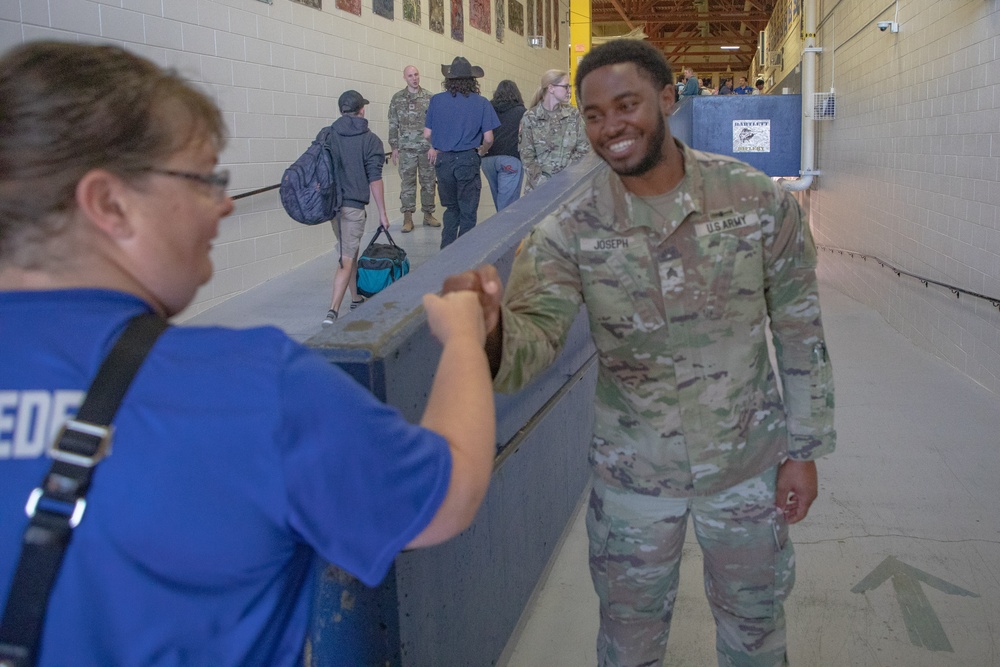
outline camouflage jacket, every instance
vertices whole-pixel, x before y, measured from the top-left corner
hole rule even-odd
[[[388,114],[389,128],[389,134],[388,139],[391,149],[414,150],[420,150],[427,151],[430,147],[429,143],[424,139],[423,134],[427,109],[432,95],[426,90],[422,88],[415,94],[410,94],[405,87],[393,95],[390,102]]]
[[[553,111],[548,111],[539,103],[524,114],[520,122],[518,148],[525,173],[525,192],[532,190],[573,162],[582,158],[590,151],[590,145],[586,135],[584,122],[578,110],[570,105],[562,105]]]
[[[676,189],[656,199],[657,208],[626,191],[620,179],[608,167],[578,189],[563,206],[532,230],[515,261],[502,308],[503,356],[494,387],[503,392],[520,388],[557,357],[580,304],[585,304],[599,362],[594,435],[589,459],[597,474],[609,484],[643,494],[681,497],[719,492],[763,472],[786,457],[808,461],[834,451],[832,374],[822,330],[815,272],[816,253],[808,225],[795,199],[764,174],[730,158],[699,152],[682,146],[686,175]],[[777,368],[785,391],[783,401],[767,350],[768,317],[776,348]]]

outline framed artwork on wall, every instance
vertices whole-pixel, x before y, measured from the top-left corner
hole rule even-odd
[[[361,14],[361,0],[336,0],[336,7],[341,10],[360,16]]]
[[[403,0],[403,16],[404,20],[420,25],[421,19],[421,9],[420,0]]]
[[[373,0],[373,12],[377,15],[392,20],[394,19],[394,0]]]
[[[509,26],[512,31],[520,36],[524,36],[524,7],[522,3],[517,0],[508,0],[508,6]]]
[[[546,47],[551,48],[553,47],[552,34],[551,11],[551,6],[554,4],[552,0],[540,0],[544,9],[541,13],[545,21],[540,21],[540,30],[543,28],[543,33],[538,34],[545,34],[545,43]],[[544,28],[541,24],[544,23]]]
[[[535,24],[535,8],[536,0],[526,0],[526,19],[528,36],[533,37],[537,35]]]
[[[429,26],[432,31],[443,35],[445,31],[444,25],[444,0],[429,0]]]
[[[560,0],[552,0],[552,11],[553,33],[554,48],[558,50],[560,47]]]
[[[543,19],[544,9],[544,0],[536,0],[535,22],[535,26],[531,33],[532,34],[542,37],[542,46],[544,46],[544,23]]]
[[[495,0],[496,37],[497,41],[502,43],[504,41],[505,21],[505,0]]]
[[[451,35],[453,39],[460,42],[464,42],[464,11],[463,0],[451,0]]]
[[[317,9],[322,9],[322,0],[292,0],[293,2]],[[267,2],[267,4],[271,4],[271,2]],[[339,7],[339,1],[338,4]]]
[[[470,0],[470,26],[489,34],[492,28],[490,0]]]

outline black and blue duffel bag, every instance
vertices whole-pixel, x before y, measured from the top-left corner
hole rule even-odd
[[[396,244],[387,230],[380,226],[378,231],[359,257],[357,271],[357,292],[364,297],[371,297],[408,273],[410,266],[405,250]],[[382,233],[386,236],[388,243],[376,243]]]

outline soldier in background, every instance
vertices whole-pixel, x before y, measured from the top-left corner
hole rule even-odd
[[[388,110],[389,130],[389,143],[392,150],[392,163],[398,165],[401,182],[400,201],[404,220],[402,230],[405,234],[413,230],[413,215],[416,205],[416,189],[418,174],[421,188],[421,206],[423,213],[423,225],[440,228],[441,224],[433,215],[435,208],[435,170],[428,160],[427,151],[430,146],[423,136],[426,112],[432,95],[420,86],[420,74],[415,66],[409,65],[402,71],[407,86],[393,95]]]
[[[555,360],[581,305],[585,305],[599,363],[590,461],[594,472],[587,517],[591,574],[600,603],[598,666],[660,665],[664,657],[678,584],[680,560],[689,515],[704,556],[705,589],[717,627],[717,664],[757,667],[787,665],[783,604],[794,582],[794,559],[787,525],[803,520],[818,491],[816,459],[834,450],[832,377],[821,324],[815,272],[816,250],[797,200],[761,172],[731,158],[693,150],[671,137],[667,120],[674,107],[673,75],[661,52],[643,41],[616,39],[592,50],[580,63],[576,74],[581,110],[592,147],[608,165],[533,229],[515,258],[506,294],[492,265],[447,278],[444,289],[478,288],[488,329],[487,350],[497,390],[514,392]],[[768,319],[775,346],[782,395],[767,351]]]
[[[589,152],[590,147],[579,111],[569,103],[572,96],[572,86],[567,73],[560,70],[549,70],[542,76],[540,85],[528,106],[528,110],[522,117],[519,129],[518,149],[525,173],[525,193],[537,187],[572,163],[584,157]]]

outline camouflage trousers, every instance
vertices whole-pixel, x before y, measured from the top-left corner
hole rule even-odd
[[[426,150],[410,150],[400,149],[398,166],[401,183],[400,199],[401,203],[401,213],[416,212],[416,192],[418,172],[419,167],[419,176],[421,196],[421,210],[426,213],[432,213],[435,209],[435,185],[436,181],[435,170],[428,160]]]
[[[719,666],[757,667],[787,665],[783,603],[794,584],[794,556],[786,522],[775,506],[776,468],[710,497],[664,498],[642,495],[612,487],[595,478],[587,515],[591,574],[600,603],[600,629],[597,642],[599,667],[659,667],[665,654],[679,578],[679,568],[688,515],[693,518],[695,534],[703,552],[705,590],[716,624],[716,649]]]

